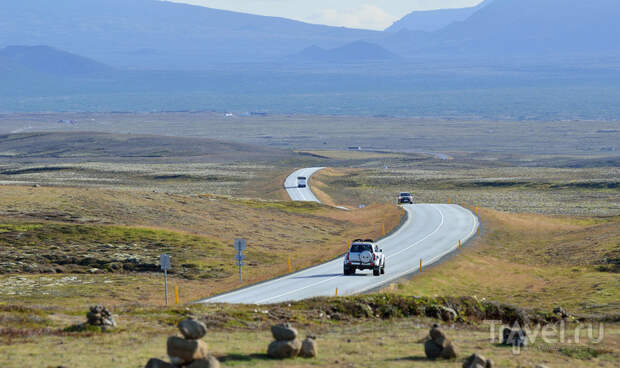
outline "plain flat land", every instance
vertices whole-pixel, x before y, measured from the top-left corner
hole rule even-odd
[[[297,115],[235,116],[227,117],[221,113],[199,112],[195,113],[109,114],[74,113],[58,114],[18,114],[0,115],[0,134],[40,131],[93,131],[120,134],[148,134],[206,138],[290,149],[322,150],[345,149],[349,147],[410,152],[477,152],[479,158],[484,156],[509,158],[513,155],[522,155],[525,163],[529,155],[554,155],[604,157],[619,157],[620,127],[618,121],[553,121],[549,122],[533,121],[478,121],[451,119],[331,116]]]

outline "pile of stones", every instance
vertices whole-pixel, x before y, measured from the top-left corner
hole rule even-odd
[[[424,348],[427,358],[434,360],[439,358],[446,359],[453,359],[457,357],[456,349],[452,342],[448,339],[444,332],[440,330],[436,324],[434,324],[429,333],[429,337],[425,343]]]
[[[516,329],[504,328],[502,334],[502,344],[512,346],[523,347],[527,345],[527,334],[525,330],[520,329]]]
[[[104,331],[110,328],[116,327],[116,323],[111,313],[105,306],[101,305],[95,305],[91,306],[89,311],[86,315],[87,319],[86,325],[95,326],[99,327]]]
[[[313,336],[308,336],[302,343],[297,339],[298,333],[296,329],[289,324],[285,323],[272,326],[271,331],[275,341],[269,344],[267,353],[270,358],[281,359],[294,358],[298,356],[306,358],[312,358],[317,356],[317,349],[316,338]]]
[[[205,324],[195,319],[190,318],[182,321],[177,325],[183,337],[175,336],[169,337],[167,341],[167,353],[170,359],[170,363],[154,358],[148,361],[146,368],[175,368],[179,367],[192,368],[218,368],[220,365],[218,360],[214,357],[208,354],[208,347],[206,343],[201,340],[206,334],[207,330]]]
[[[466,359],[462,366],[464,368],[492,368],[493,366],[493,362],[491,359],[487,359],[483,356],[479,354],[475,353]]]

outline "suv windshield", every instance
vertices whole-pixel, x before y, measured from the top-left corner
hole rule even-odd
[[[401,193],[400,196],[404,196],[402,197],[407,196],[411,196],[411,194],[409,193]]]
[[[368,244],[353,244],[351,248],[351,252],[357,253],[365,251],[372,251],[372,245]]]

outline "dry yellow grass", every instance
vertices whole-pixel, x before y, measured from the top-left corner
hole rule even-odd
[[[481,298],[517,304],[525,307],[550,309],[560,305],[582,314],[620,314],[620,275],[616,272],[600,272],[599,267],[604,266],[607,259],[618,256],[620,248],[620,218],[593,219],[505,213],[486,209],[480,209],[484,222],[482,236],[474,240],[472,246],[465,249],[449,261],[425,271],[411,280],[390,286],[388,289],[399,293],[430,296],[439,295],[449,295],[458,296],[475,295]]]
[[[221,249],[211,256],[197,252],[196,263],[229,269],[234,262],[232,244],[234,239],[240,237],[248,239],[248,266],[244,268],[244,283],[240,283],[234,271],[230,276],[196,281],[186,280],[172,276],[171,282],[181,287],[184,301],[194,300],[274,277],[288,272],[287,258],[291,257],[293,269],[301,269],[330,259],[345,252],[346,241],[358,237],[380,237],[382,223],[389,230],[400,222],[401,212],[397,207],[385,204],[369,206],[361,210],[346,211],[316,204],[239,199],[207,195],[188,196],[132,190],[121,191],[89,188],[33,187],[1,186],[0,191],[0,223],[56,223],[85,224],[97,226],[122,225],[132,229],[166,230],[181,235],[186,234],[201,237],[207,242],[218,245]],[[115,300],[121,303],[136,302],[161,305],[161,278],[157,275],[131,275],[125,280],[116,276],[111,279],[106,275],[79,275],[86,281],[78,283],[83,293],[72,293],[69,288],[63,288],[67,297],[49,298],[45,295],[34,293],[23,298],[31,303],[69,303],[72,298],[77,303]],[[80,249],[85,252],[97,249],[89,244],[80,244]],[[38,275],[22,275],[28,279],[37,280]],[[12,281],[3,275],[0,281],[7,283]],[[10,297],[0,292],[0,300]],[[98,244],[97,239],[92,239],[92,244]]]

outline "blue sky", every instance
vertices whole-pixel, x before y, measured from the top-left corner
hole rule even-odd
[[[255,14],[284,17],[313,23],[340,26],[381,30],[387,27],[413,10],[426,10],[444,8],[457,8],[477,5],[482,0],[169,0],[173,1],[206,6],[213,8],[230,10]]]

